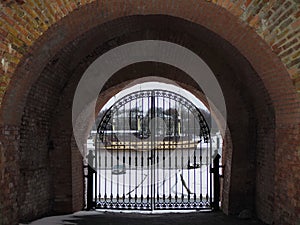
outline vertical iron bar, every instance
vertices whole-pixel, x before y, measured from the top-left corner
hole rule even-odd
[[[210,168],[212,164],[212,142],[210,134],[209,135],[209,142],[210,148],[209,146],[210,152],[209,158],[210,160]],[[212,193],[212,175],[210,172],[209,176],[210,184],[210,205],[212,205],[212,196],[213,198]],[[219,177],[219,168],[218,168],[216,172],[218,175]],[[219,167],[219,163],[218,166]]]
[[[195,204],[197,200],[196,199],[197,194],[196,185],[196,169],[194,166],[194,202]],[[196,146],[194,146],[194,165],[196,165],[197,161],[197,155],[196,157],[197,153],[198,145],[198,140],[196,143]],[[193,116],[193,119],[194,123],[193,121],[194,129],[194,134],[197,134],[196,129],[196,125],[195,116]],[[199,137],[201,138],[200,134]],[[199,154],[200,156],[200,153]]]
[[[98,154],[96,146],[94,151],[95,153],[94,163],[95,161],[94,169],[95,167],[95,172],[94,177],[93,175],[95,181],[94,184],[94,198],[93,198],[95,201],[95,206],[97,202],[97,179],[98,163]],[[94,143],[95,145],[95,142]]]
[[[150,172],[151,167],[150,163],[152,159],[151,158],[151,141],[149,144],[149,135],[151,135],[149,128],[150,124],[150,121],[151,115],[149,115],[149,111],[151,106],[150,105],[150,98],[148,95],[147,101],[147,105],[148,105],[147,109],[147,113],[146,117],[147,121],[147,171],[148,175],[147,182],[147,204],[150,204],[150,208],[152,209],[152,199],[150,199],[150,195],[152,194],[152,187],[150,183],[152,179],[151,176],[151,170]],[[149,150],[150,148],[150,152]]]
[[[166,161],[165,156],[165,146],[164,142],[165,134],[165,111],[164,113],[165,109],[165,99],[163,96],[162,116],[163,116],[162,120],[163,122],[162,126],[163,124],[163,132],[162,130],[163,136],[162,148],[163,152],[163,200],[164,204],[166,203],[165,194],[165,176],[166,178],[165,171],[165,162],[166,164],[165,159]]]
[[[110,187],[111,185],[110,190],[110,202],[112,205],[113,199],[113,184],[112,179],[113,179],[112,175],[113,163],[113,155],[114,149],[111,149],[111,154],[110,158],[111,156],[110,163]],[[113,116],[112,119],[112,123],[115,123],[115,120]],[[117,143],[117,148],[119,148],[119,143]],[[116,110],[117,118],[118,116],[117,112]]]
[[[101,160],[102,146],[106,147],[105,146],[103,142],[102,143],[101,145],[100,140],[98,132],[97,131],[95,138],[95,150],[98,151],[99,151],[99,157],[97,170],[99,183],[98,188],[98,201],[101,201]],[[102,135],[104,136],[104,138],[106,137],[103,135],[107,135],[106,134]],[[106,140],[106,139],[102,139],[105,140]]]
[[[210,202],[209,201],[209,189],[210,191],[209,182],[210,182],[209,179],[210,173],[209,169],[211,165],[211,163],[210,165],[208,160],[209,160],[208,156],[209,158],[208,152],[209,154],[208,141],[206,144],[206,157],[207,171],[206,178],[207,188],[206,203]]]
[[[117,203],[119,203],[119,181],[120,183],[119,178],[119,176],[117,176],[117,193],[116,197],[117,199]],[[119,113],[119,109],[117,109],[116,112],[117,116],[116,121],[116,126],[119,127],[119,115],[118,117]],[[119,162],[119,146],[117,149],[117,167],[118,169],[120,165]]]
[[[151,164],[151,192],[152,210],[154,210],[155,206],[155,169],[155,153],[153,148],[154,148],[155,135],[154,130],[155,132],[154,123],[152,123],[152,119],[156,118],[155,117],[155,102],[154,91],[152,91],[151,94],[151,121],[150,119],[151,127]]]
[[[199,148],[200,154],[200,201],[202,205],[203,197],[203,187],[202,168],[203,164],[202,163],[203,158],[202,153],[202,133],[201,126],[199,126],[200,138],[200,144]]]
[[[167,115],[167,136],[166,141],[167,145],[166,145],[169,151],[169,184],[169,200],[170,204],[172,200],[172,190],[171,181],[172,181],[171,177],[172,161],[171,150],[169,137],[170,131],[170,118],[169,113]],[[169,101],[167,112],[169,112],[170,112],[171,105],[171,101],[170,97],[168,97],[168,101]],[[175,171],[177,171],[177,162],[175,162],[174,164],[176,168],[175,167]],[[177,193],[177,186],[176,187],[176,195]],[[176,156],[175,159],[177,161]],[[175,175],[177,176],[177,172]],[[177,151],[176,154],[177,156]],[[177,177],[176,180],[177,182]],[[175,184],[177,185],[177,183]]]
[[[104,168],[105,172],[103,173],[105,173],[104,177],[105,181],[104,190],[104,197],[105,205],[106,207],[107,199],[107,151],[105,151],[105,163]]]
[[[158,101],[158,97],[155,97],[155,107],[157,107],[157,109],[155,113],[156,118],[154,122],[155,126],[155,142],[154,149],[156,156],[156,161],[157,167],[156,165],[157,171],[157,175],[156,179],[157,187],[156,191],[157,201],[158,206],[159,204],[159,154],[160,152],[158,148],[157,138],[156,135],[158,131],[159,133],[159,126],[158,121],[159,123],[159,117],[158,113],[159,113],[158,107],[159,107]]]
[[[131,148],[129,145],[129,203],[131,203],[131,185],[132,179],[131,181],[132,177],[131,175],[132,171],[132,161]],[[126,135],[126,139],[123,140],[126,141],[127,141],[127,137],[128,138],[126,134],[125,134],[125,125],[124,123],[124,128],[123,130],[124,134],[125,136]],[[133,108],[131,106],[131,100],[129,103],[129,109]],[[130,134],[129,140],[129,144],[131,144],[131,136]],[[125,149],[125,146],[124,147]]]
[[[171,113],[172,113],[172,108],[174,104],[174,100],[173,102],[171,98],[170,97],[169,108],[169,123],[168,130],[169,128],[168,144],[171,151],[172,153],[172,148],[171,135],[173,128],[172,120],[173,120]],[[177,209],[178,197],[178,176],[177,172],[178,164],[178,158],[177,149],[174,149],[175,153],[175,169],[176,173],[175,184],[175,206]]]
[[[191,163],[190,156],[190,152],[191,140],[190,140],[191,138],[189,134],[188,139],[188,150],[187,148],[188,152],[188,167],[189,167]],[[190,202],[190,195],[189,191],[188,190],[191,190],[190,189],[190,169],[187,169],[188,173],[188,189],[187,191],[188,191],[188,202]],[[188,126],[189,132],[190,134],[190,117],[188,113],[188,124],[187,122]],[[195,133],[193,130],[191,137],[192,135],[192,138],[195,138]],[[194,165],[193,165],[194,167],[196,166]],[[192,142],[193,144],[193,141]]]
[[[143,135],[139,137],[141,137],[141,145],[142,143],[141,150],[141,182],[143,182],[144,178],[144,146],[144,132],[143,134],[144,126],[143,120],[144,118],[144,99],[142,96],[141,101],[141,117],[139,121],[141,123],[140,128],[139,135]],[[143,207],[143,203],[144,189],[144,183],[142,183],[141,188],[141,207]]]
[[[182,191],[181,201],[182,205],[184,201],[184,187],[183,182],[184,176],[183,178],[184,174],[184,147],[182,144],[181,149],[181,168],[182,166],[181,171],[181,187],[182,185],[181,190],[182,188],[181,192]],[[189,135],[190,130],[189,129],[189,125],[188,127],[188,140],[190,137],[190,133]]]
[[[125,208],[126,196],[125,197],[126,191],[125,186],[126,182],[125,177],[125,173],[123,173],[123,197],[122,195],[123,203],[123,208]],[[126,103],[123,107],[123,123],[121,127],[124,127],[125,125],[126,119],[125,121],[126,117],[125,115],[126,111],[125,107]],[[123,168],[125,168],[126,160],[126,154],[125,147],[124,145],[123,152]],[[127,140],[125,138],[125,133],[121,134],[120,135],[120,136],[123,135],[123,140]]]
[[[138,171],[137,152],[137,144],[140,144],[136,141],[139,139],[135,138],[135,204],[136,204],[135,206],[137,207],[137,190],[138,184],[137,182],[138,176],[137,177]],[[138,121],[139,123],[138,118],[138,106],[137,97],[136,100],[136,107],[135,105],[136,111],[136,136],[138,132],[137,133],[138,126],[139,128]]]

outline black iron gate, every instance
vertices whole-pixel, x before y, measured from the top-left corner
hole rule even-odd
[[[213,181],[210,171],[212,163],[212,146],[209,127],[203,113],[190,101],[179,94],[163,90],[151,90],[132,93],[122,98],[106,111],[98,127],[96,136],[94,157],[93,200],[96,208],[105,209],[138,209],[142,210],[165,209],[212,209],[214,200],[213,193]]]

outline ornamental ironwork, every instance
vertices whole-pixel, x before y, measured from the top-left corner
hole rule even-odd
[[[117,101],[105,112],[98,126],[95,141],[94,162],[93,166],[95,172],[93,193],[93,200],[96,208],[105,209],[138,209],[142,210],[165,209],[212,209],[213,195],[211,175],[210,171],[212,160],[212,145],[209,126],[203,112],[188,99],[174,92],[163,90],[145,90],[129,94]]]

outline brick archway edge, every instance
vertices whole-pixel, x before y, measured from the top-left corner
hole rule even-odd
[[[299,178],[286,177],[287,171],[299,172],[297,165],[299,161],[299,133],[300,127],[299,98],[295,87],[290,76],[292,72],[287,70],[281,60],[265,41],[249,26],[225,9],[209,2],[201,1],[175,1],[166,1],[158,2],[152,5],[148,2],[137,1],[122,3],[124,2],[110,1],[105,3],[101,1],[93,2],[74,10],[78,6],[71,4],[55,16],[58,22],[54,24],[40,36],[37,31],[33,31],[36,41],[21,54],[21,46],[17,51],[13,49],[12,53],[6,54],[6,58],[10,58],[11,63],[6,73],[3,71],[1,87],[2,93],[2,99],[0,115],[2,125],[19,126],[27,94],[31,86],[35,83],[44,67],[58,51],[77,37],[89,30],[106,22],[120,17],[134,15],[163,14],[182,18],[201,25],[216,33],[237,48],[251,64],[262,80],[270,96],[275,109],[276,119],[276,145],[275,158],[276,164],[275,181],[278,183],[275,188],[276,194],[275,198],[277,222],[287,213],[291,213],[287,220],[292,221],[296,215],[300,214],[297,205],[299,201]],[[4,49],[8,46],[9,40],[9,36],[4,42]],[[67,10],[73,11],[64,18],[63,14],[67,14]],[[6,6],[5,11],[13,10]],[[31,8],[26,4],[21,7]],[[20,6],[13,4],[12,8]],[[294,199],[289,203],[287,199]]]

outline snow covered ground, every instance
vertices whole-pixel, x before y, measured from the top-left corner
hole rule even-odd
[[[147,170],[134,169],[130,170],[127,169],[124,174],[113,174],[111,169],[107,170],[102,169],[97,171],[96,187],[98,195],[98,200],[104,200],[104,194],[106,193],[109,199],[112,193],[114,199],[119,193],[119,197],[125,195],[127,199],[129,195],[133,196],[137,195],[138,199],[143,195],[144,199],[147,195],[151,195],[151,190],[155,189],[155,196],[159,195],[161,199],[164,193],[166,197],[170,196],[174,199],[176,195],[180,198],[183,194],[185,198],[190,194],[190,198],[193,198],[195,193],[198,199],[201,193],[204,198],[207,194],[211,196],[210,192],[211,182],[211,175],[207,166],[202,166],[201,168],[191,169],[175,169],[171,170],[156,169],[151,172],[151,169]]]

